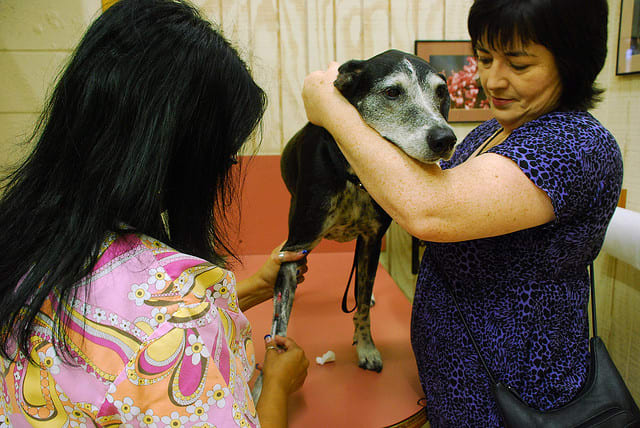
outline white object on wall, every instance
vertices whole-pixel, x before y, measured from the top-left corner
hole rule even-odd
[[[617,207],[612,218],[607,230],[602,250],[614,257],[640,270],[640,213],[623,208]]]

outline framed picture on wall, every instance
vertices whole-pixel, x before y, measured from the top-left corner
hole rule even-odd
[[[620,21],[617,58],[616,75],[636,73],[640,73],[640,0],[622,0],[621,5]]]
[[[416,40],[415,45],[415,54],[429,62],[435,69],[446,77],[451,100],[451,105],[449,116],[449,122],[472,122],[488,120],[491,116],[489,108],[489,103],[481,86],[477,72],[477,61],[471,47],[471,41],[442,41]]]
[[[110,6],[114,4],[117,0],[101,0],[102,8],[102,10],[103,12],[107,10]]]

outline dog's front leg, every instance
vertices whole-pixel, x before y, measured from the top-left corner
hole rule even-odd
[[[274,288],[274,307],[271,334],[272,336],[276,335],[285,337],[287,332],[287,328],[297,285],[297,272],[298,266],[297,262],[282,262]],[[253,401],[257,404],[261,394],[263,379],[261,372],[255,382],[252,391]]]
[[[358,236],[356,253],[357,255],[357,274],[356,278],[357,296],[357,310],[353,318],[354,324],[354,335],[353,342],[356,346],[358,357],[358,365],[362,368],[379,372],[382,370],[383,365],[381,355],[375,346],[371,335],[370,318],[371,297],[380,254],[381,242],[381,237],[368,237]]]
[[[297,272],[298,266],[297,262],[283,262],[280,268],[274,289],[274,309],[273,314],[271,336],[277,335],[285,337],[287,332],[287,328],[297,286]]]

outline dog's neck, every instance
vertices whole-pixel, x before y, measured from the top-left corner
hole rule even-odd
[[[366,191],[366,190],[361,182],[358,177],[354,174],[347,172],[346,175],[346,179],[355,185],[360,189]]]

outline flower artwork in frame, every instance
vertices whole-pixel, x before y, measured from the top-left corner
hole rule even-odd
[[[640,73],[640,0],[622,0],[621,4],[619,34],[618,40],[617,59],[616,74],[619,75],[635,73]]]
[[[491,116],[489,108],[489,103],[481,86],[477,71],[477,60],[473,52],[470,41],[435,41],[417,40],[415,44],[415,54],[429,62],[434,69],[446,77],[451,100],[451,105],[448,118],[449,122],[472,122],[488,120]]]

